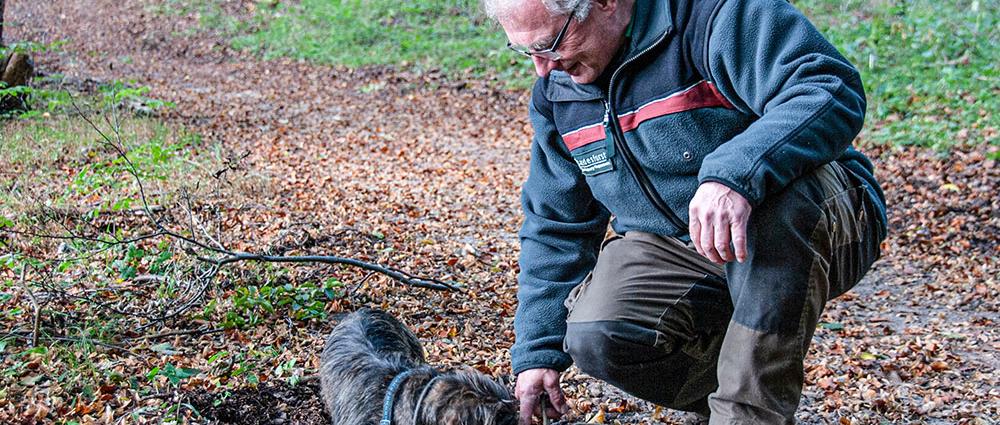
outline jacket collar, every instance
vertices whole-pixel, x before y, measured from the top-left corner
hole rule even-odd
[[[672,32],[674,28],[673,21],[673,11],[669,0],[635,0],[635,9],[633,15],[631,42],[627,58],[637,54],[650,47],[666,33]]]
[[[673,12],[669,0],[635,0],[631,26],[631,34],[628,49],[623,57],[627,60],[653,45],[665,35],[673,31]],[[591,84],[577,84],[572,81],[569,75],[562,71],[553,71],[548,75],[549,82],[546,92],[547,99],[551,101],[581,101],[594,100],[602,98],[604,88]],[[613,63],[608,66],[618,66],[621,64]]]

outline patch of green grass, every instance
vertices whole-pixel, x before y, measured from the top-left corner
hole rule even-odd
[[[1000,9],[988,2],[972,1],[937,2],[930,0],[797,0],[794,4],[803,10],[817,26],[861,71],[869,102],[868,126],[864,137],[869,143],[924,146],[944,150],[957,144],[1000,144],[996,134],[1000,123],[995,115],[1000,108],[1000,73],[997,66],[1000,61],[1000,29]]]
[[[259,7],[255,19],[258,30],[234,39],[234,46],[258,51],[268,58],[285,57],[356,67],[368,65],[395,65],[420,71],[438,69],[451,75],[466,74],[473,76],[495,75],[504,81],[527,87],[532,70],[529,63],[504,48],[506,39],[499,28],[488,21],[480,11],[478,0],[423,0],[402,2],[389,0],[303,0],[292,4],[281,3],[277,8]]]
[[[93,207],[88,213],[98,214],[104,211],[120,211],[139,206],[138,190],[131,178],[125,160],[110,148],[82,118],[59,115],[11,122],[0,128],[0,151],[5,152],[0,162],[0,173],[19,183],[14,188],[32,187],[53,196],[48,199],[50,208],[79,204],[86,198],[98,198],[100,202],[88,202]],[[180,129],[173,128],[154,118],[135,118],[122,122],[121,133],[127,149],[127,157],[136,167],[148,188],[173,188],[183,181],[180,177],[194,173],[200,165],[189,160],[191,151],[201,145],[200,137]],[[20,190],[0,192],[0,206],[6,211],[14,212],[37,200],[23,197]]]
[[[33,109],[8,116],[0,131],[0,175],[12,181],[11,190],[0,192],[0,220],[12,221],[11,215],[40,201],[25,192],[45,196],[48,208],[88,206],[86,214],[97,215],[105,211],[119,211],[138,206],[139,192],[130,173],[129,161],[147,186],[147,191],[156,190],[166,192],[178,188],[185,180],[181,177],[207,173],[204,168],[218,166],[214,161],[194,162],[191,157],[203,145],[200,137],[181,128],[170,126],[151,115],[156,111],[173,105],[147,96],[148,88],[115,82],[99,88],[97,94],[88,96],[72,95],[65,90],[42,88],[27,88],[28,102]],[[124,157],[102,137],[94,126],[127,151]]]

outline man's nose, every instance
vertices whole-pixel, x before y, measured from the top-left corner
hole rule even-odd
[[[559,69],[559,61],[555,61],[536,56],[531,56],[536,70],[536,74],[540,77],[544,77],[548,75],[552,70]]]

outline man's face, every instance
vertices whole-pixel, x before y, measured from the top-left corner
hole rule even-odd
[[[572,19],[556,51],[560,57],[557,61],[536,56],[532,56],[536,72],[542,78],[554,70],[561,70],[570,75],[572,80],[579,84],[591,83],[599,77],[611,61],[624,39],[623,33],[627,21],[622,24],[621,19],[615,19],[617,2],[595,2],[588,17],[582,22]],[[509,41],[516,46],[525,46],[533,50],[543,49],[550,46],[567,21],[567,15],[552,16],[538,0],[526,0],[506,17],[500,21]]]

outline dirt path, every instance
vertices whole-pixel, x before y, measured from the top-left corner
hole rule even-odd
[[[264,61],[230,50],[222,39],[196,31],[195,17],[154,14],[154,1],[115,0],[71,1],[8,0],[9,38],[44,43],[67,40],[61,52],[42,54],[37,60],[40,71],[79,80],[134,80],[153,89],[151,95],[178,104],[167,116],[229,152],[248,152],[247,163],[272,183],[256,195],[267,214],[242,228],[248,247],[258,246],[281,229],[303,227],[317,234],[342,225],[386,236],[382,246],[349,253],[333,241],[328,249],[467,283],[471,290],[458,296],[419,292],[391,307],[406,317],[427,344],[439,337],[426,322],[444,322],[459,330],[448,345],[431,344],[430,361],[449,365],[466,364],[502,375],[509,364],[519,217],[519,187],[527,172],[530,131],[526,118],[527,93],[503,91],[475,81],[456,85],[432,75],[418,76],[381,69],[350,70],[289,61]],[[946,158],[918,150],[870,149],[893,207],[891,235],[885,257],[858,290],[831,304],[817,333],[807,369],[807,387],[799,416],[805,423],[825,423],[844,416],[851,423],[907,422],[950,423],[988,423],[1000,413],[997,313],[1000,210],[996,196],[1000,174],[983,147]],[[650,423],[652,409],[584,376],[571,376],[566,383],[581,407],[601,405],[620,412],[621,423]],[[372,297],[394,289],[386,281],[375,282]],[[243,3],[228,0],[226,9],[243,14]]]

